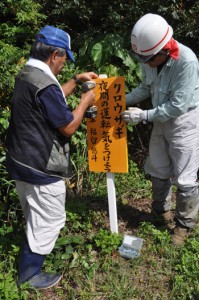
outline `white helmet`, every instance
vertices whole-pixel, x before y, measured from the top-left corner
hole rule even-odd
[[[158,15],[149,13],[145,15],[138,20],[134,26],[132,31],[131,38],[132,50],[140,56],[144,56],[148,59],[159,52],[167,43],[171,38],[173,34],[173,30],[171,26],[167,23],[165,19]]]

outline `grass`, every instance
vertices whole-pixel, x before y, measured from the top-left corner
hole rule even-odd
[[[19,290],[16,285],[16,263],[19,253],[19,248],[22,238],[23,226],[16,217],[12,224],[6,223],[1,229],[0,291],[0,299],[5,300],[19,299],[60,300],[118,300],[122,299],[129,300],[178,300],[199,299],[199,238],[199,229],[192,233],[185,246],[181,248],[176,248],[170,244],[170,233],[163,228],[156,228],[148,221],[141,221],[141,216],[150,214],[150,200],[138,199],[118,200],[118,215],[119,235],[111,234],[109,228],[108,205],[106,197],[100,197],[95,198],[88,197],[80,198],[72,198],[67,200],[67,220],[66,225],[62,231],[53,251],[47,258],[44,265],[45,271],[57,271],[63,273],[63,279],[57,287],[44,291],[38,291],[28,288],[27,283]],[[126,260],[119,256],[118,248],[121,244],[124,234],[136,235],[144,239],[141,255],[137,258],[130,260]],[[17,216],[20,218],[20,211]]]
[[[91,173],[89,186],[94,187],[89,191],[89,187],[81,187],[81,198],[70,186],[67,197],[66,206],[67,221],[61,233],[51,254],[47,256],[44,265],[44,270],[48,272],[60,272],[63,276],[62,281],[56,287],[43,291],[36,291],[25,284],[19,290],[16,285],[17,271],[17,265],[20,249],[24,234],[24,221],[15,190],[10,183],[9,196],[1,201],[0,220],[0,300],[120,300],[199,300],[199,227],[193,232],[184,247],[178,249],[170,244],[170,233],[164,228],[154,226],[151,222],[151,187],[150,182],[140,173],[135,164],[130,162],[130,169],[129,174],[116,174],[115,180],[117,195],[117,206],[119,234],[111,234],[110,230],[106,184],[106,178],[101,173],[98,177]],[[144,239],[143,245],[140,256],[131,260],[126,260],[121,257],[118,250],[125,234],[137,236]]]

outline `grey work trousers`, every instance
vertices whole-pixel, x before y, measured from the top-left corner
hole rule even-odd
[[[197,174],[199,166],[199,107],[191,110],[179,117],[168,121],[164,123],[154,122],[149,148],[149,156],[146,161],[145,166],[145,173],[152,175],[153,207],[157,210],[162,211],[166,211],[170,209],[171,193],[171,187],[174,183],[177,187],[177,194],[175,215],[178,221],[183,225],[189,227],[194,227],[196,223],[199,207],[198,185],[197,178]]]

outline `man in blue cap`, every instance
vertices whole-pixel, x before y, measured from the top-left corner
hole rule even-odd
[[[44,289],[52,287],[60,281],[62,275],[41,272],[41,268],[47,254],[51,253],[59,234],[60,230],[65,225],[65,199],[66,195],[65,184],[65,179],[70,177],[70,153],[69,144],[71,135],[77,130],[82,121],[87,108],[93,105],[95,100],[95,94],[93,90],[83,93],[78,106],[72,112],[64,99],[75,90],[78,84],[99,77],[93,72],[87,72],[79,74],[61,86],[56,77],[62,69],[67,59],[75,62],[71,49],[69,34],[62,30],[51,26],[45,26],[38,34],[31,48],[30,57],[25,66],[17,76],[12,99],[11,116],[6,139],[7,163],[7,169],[11,177],[15,182],[26,223],[26,239],[21,251],[18,274],[18,286],[28,281],[31,286],[38,289]]]

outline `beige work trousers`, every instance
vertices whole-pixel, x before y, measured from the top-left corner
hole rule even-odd
[[[39,254],[44,255],[49,254],[52,250],[58,237],[61,228],[63,228],[66,220],[65,205],[66,191],[64,179],[60,181],[46,185],[35,185],[27,183],[20,181],[16,181],[16,187],[26,222],[26,234],[29,245],[32,251]]]

